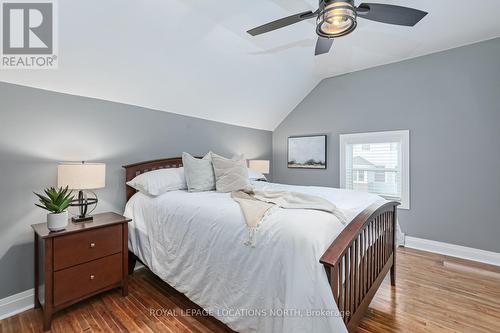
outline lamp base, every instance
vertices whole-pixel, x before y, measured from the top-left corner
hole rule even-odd
[[[80,223],[88,221],[92,221],[93,220],[93,216],[75,216],[71,218],[74,223]]]
[[[94,192],[80,190],[78,193],[78,198],[71,201],[70,206],[74,207],[78,207],[79,209],[78,215],[72,217],[72,221],[75,223],[79,223],[93,220],[93,216],[87,214],[91,213],[94,210],[97,203],[98,202],[97,197]],[[89,206],[94,205],[94,208],[89,211]],[[88,193],[94,196],[94,198],[89,198]]]

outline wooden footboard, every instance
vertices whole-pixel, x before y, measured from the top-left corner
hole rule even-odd
[[[349,331],[353,332],[363,317],[371,301],[389,270],[391,271],[391,284],[395,286],[396,238],[396,214],[398,202],[383,202],[373,204],[358,215],[341,233],[322,256],[320,262],[324,265],[333,295]]]

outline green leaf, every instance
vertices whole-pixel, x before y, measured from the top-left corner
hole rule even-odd
[[[43,206],[38,204],[35,204],[35,206],[37,206],[45,210],[50,211],[50,210]]]
[[[37,193],[33,193],[39,198],[39,204],[35,203],[36,206],[54,213],[60,213],[66,210],[74,197],[68,187],[67,185],[65,188],[61,187],[57,188],[51,187],[43,190],[46,196]]]
[[[47,195],[47,196],[50,200],[51,202],[55,202],[57,197],[57,194],[54,188],[50,188],[45,191]]]
[[[67,199],[61,203],[60,208],[63,211],[67,209],[70,203],[70,199],[69,198]]]
[[[34,194],[37,195],[39,198],[40,202],[44,203],[45,202],[50,202],[51,200],[49,198],[36,193]]]

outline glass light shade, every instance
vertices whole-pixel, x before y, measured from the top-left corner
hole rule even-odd
[[[326,38],[332,38],[346,35],[353,31],[356,27],[357,23],[356,19],[357,15],[354,7],[351,3],[342,1],[335,1],[327,4],[323,10],[319,15],[317,21],[317,34]]]
[[[268,160],[249,160],[249,168],[262,173],[263,174],[269,174],[270,170],[270,161]]]
[[[64,187],[68,186],[70,189],[77,190],[87,190],[103,188],[105,187],[105,164],[101,163],[62,163],[58,165],[58,187]]]

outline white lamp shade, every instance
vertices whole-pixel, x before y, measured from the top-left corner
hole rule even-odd
[[[105,164],[101,163],[62,163],[58,165],[58,187],[64,187],[68,186],[70,189],[79,190],[86,190],[104,188],[105,186]]]
[[[249,160],[249,168],[262,173],[263,174],[269,174],[270,170],[270,161],[268,160]]]

